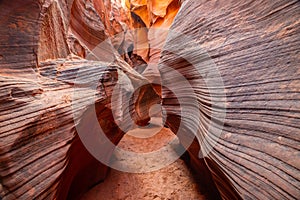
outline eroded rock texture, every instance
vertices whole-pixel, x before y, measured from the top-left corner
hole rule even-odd
[[[11,1],[6,0],[0,2],[0,65],[0,100],[1,104],[0,113],[0,185],[0,194],[3,199],[74,199],[79,198],[81,193],[105,178],[107,167],[94,158],[86,149],[79,138],[79,131],[88,138],[93,138],[99,125],[112,143],[116,145],[124,133],[116,126],[114,115],[130,128],[131,122],[127,121],[132,118],[138,124],[145,124],[149,119],[147,105],[143,101],[149,102],[156,95],[149,85],[146,79],[133,70],[120,56],[114,48],[110,39],[106,41],[104,46],[97,48],[98,44],[107,39],[111,34],[105,24],[110,21],[102,20],[93,3],[100,5],[100,1],[55,1],[50,0],[42,1],[29,0]],[[112,98],[112,89],[118,82],[126,90],[121,92],[117,98]],[[104,147],[100,153],[108,160],[113,149]],[[133,96],[128,95],[134,87],[140,86],[144,86],[135,92]],[[98,145],[91,140],[91,145]],[[118,109],[112,110],[114,104]],[[128,78],[122,79],[125,73]]]
[[[162,93],[163,105],[167,112],[167,123],[175,133],[181,116],[180,105],[173,105],[178,100],[167,88],[168,86],[183,90],[182,83],[174,74],[173,70],[177,70],[187,78],[192,86],[198,99],[199,107],[201,107],[198,138],[189,149],[192,164],[201,171],[201,164],[206,164],[223,199],[300,199],[300,193],[300,130],[300,70],[299,66],[300,60],[300,2],[287,0],[279,1],[264,0],[258,1],[195,1],[190,0],[184,2],[170,30],[180,34],[169,34],[162,56],[159,69],[165,86]],[[185,141],[193,130],[193,124],[189,124],[183,119],[183,125],[187,127],[186,134],[181,136],[181,141]],[[202,159],[198,159],[199,143],[200,141],[201,153],[204,154],[217,142],[212,151]],[[224,122],[222,113],[226,107],[226,114]],[[218,137],[219,129],[223,130],[222,134]],[[191,113],[197,108],[190,107]],[[164,66],[169,66],[172,70],[168,69]],[[201,74],[195,69],[200,69]],[[208,52],[209,56],[203,52]]]
[[[161,51],[165,43],[166,38],[168,33],[168,30],[172,23],[180,7],[180,1],[176,0],[150,0],[146,1],[130,0],[125,1],[127,7],[131,12],[131,19],[134,30],[134,48],[133,52],[141,57],[149,64],[143,72],[143,75],[152,83],[156,85],[160,83],[160,77],[157,65],[159,60]],[[160,94],[160,88],[155,90]]]
[[[98,153],[108,161],[113,150],[105,139],[101,145],[95,139],[99,124],[109,140],[116,145],[125,133],[117,126],[116,121],[126,125],[125,130],[129,130],[133,122],[144,126],[149,120],[149,107],[160,100],[147,79],[132,69],[133,59],[154,64],[159,61],[161,44],[166,36],[154,28],[171,28],[160,61],[159,68],[163,86],[162,95],[166,121],[175,134],[182,125],[184,131],[178,136],[182,144],[188,148],[191,164],[199,174],[211,199],[300,199],[300,156],[299,151],[300,131],[300,72],[299,68],[300,58],[299,46],[300,42],[300,1],[291,0],[273,1],[269,0],[251,1],[198,1],[186,0],[181,4],[177,0],[125,1],[133,19],[129,18],[127,11],[108,0],[14,0],[1,0],[0,6],[0,195],[4,199],[76,199],[87,189],[105,178],[107,168],[91,155],[79,138],[82,134],[88,136],[90,144],[103,147]],[[119,84],[123,89],[116,97],[111,99],[113,88]],[[129,29],[146,27],[135,35],[125,34]],[[187,101],[194,92],[196,96],[196,103]],[[190,83],[192,90],[185,87],[186,79]],[[127,52],[132,52],[140,56],[132,58]],[[141,44],[144,51],[133,51]],[[182,113],[181,106],[186,106],[188,112]],[[198,127],[197,138],[193,139],[193,133]],[[181,5],[180,10],[172,26],[172,22]],[[179,105],[179,98],[187,100]],[[179,71],[185,78],[177,77]],[[171,92],[172,87],[179,93]],[[194,142],[189,146],[189,138]]]

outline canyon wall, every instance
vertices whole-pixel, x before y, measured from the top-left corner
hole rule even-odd
[[[156,89],[156,91],[160,94],[160,89],[157,85],[161,83],[160,76],[157,65],[160,57],[160,53],[165,43],[166,38],[168,33],[168,30],[172,23],[181,5],[180,1],[176,0],[170,0],[166,1],[160,0],[140,1],[134,0],[126,0],[125,3],[127,9],[131,11],[131,15],[130,20],[134,29],[133,33],[134,39],[134,46],[133,53],[141,57],[145,61],[147,62],[147,66],[142,74],[152,83]]]
[[[107,166],[99,162],[98,156],[108,163],[113,149],[112,144],[117,144],[125,133],[133,124],[144,125],[149,121],[149,108],[160,100],[158,94],[162,97],[163,114],[167,125],[178,137],[189,153],[191,166],[198,172],[212,199],[299,199],[300,189],[300,156],[299,151],[300,95],[300,39],[300,1],[273,1],[269,0],[251,1],[206,1],[178,0],[125,1],[128,10],[119,6],[119,1],[97,0],[14,0],[1,0],[0,5],[0,160],[0,196],[5,199],[74,199],[106,177]],[[162,92],[154,91],[151,84],[158,77],[163,85]],[[102,144],[96,137],[99,133],[99,124],[106,138]],[[115,87],[124,88],[117,97],[112,98]],[[101,147],[101,152],[92,151],[99,148],[86,149],[86,143],[93,147]],[[131,35],[129,29],[141,28]],[[136,65],[137,61],[144,65],[142,70]],[[125,125],[122,130],[117,126],[120,122]],[[133,69],[141,70],[142,76]]]
[[[183,2],[182,6],[172,26],[163,51],[159,67],[164,87],[162,93],[163,107],[166,111],[167,125],[176,133],[180,121],[187,130],[179,136],[182,142],[188,140],[195,127],[195,122],[198,126],[197,139],[189,148],[192,164],[196,168],[205,162],[210,171],[223,199],[300,199],[300,155],[299,151],[300,131],[300,70],[299,66],[300,60],[300,1],[273,1],[269,0],[253,1],[196,1],[188,0]],[[188,121],[182,119],[181,106],[177,103],[180,96],[176,96],[167,88],[173,88],[177,91],[183,90],[184,81],[174,72],[178,72],[186,78],[195,92],[199,104],[191,106],[189,111],[193,114]],[[195,111],[200,108],[199,122]]]
[[[113,149],[112,144],[116,145],[123,135],[132,125],[131,118],[138,124],[145,124],[149,119],[147,107],[143,102],[150,96],[155,98],[155,93],[146,79],[132,69],[121,57],[113,44],[112,37],[116,28],[109,20],[109,11],[100,6],[110,6],[109,1],[85,1],[81,0],[67,1],[48,0],[44,1],[27,0],[13,1],[4,0],[0,2],[0,55],[0,100],[1,104],[0,113],[0,185],[0,194],[3,199],[76,199],[85,191],[95,184],[104,179],[108,168],[91,155],[91,150],[84,147],[82,138],[90,138],[89,145],[103,147],[100,156],[108,162]],[[129,87],[119,94],[118,99],[112,97],[112,90],[118,84],[142,88],[135,91]],[[99,144],[99,140],[94,138],[100,124],[107,137],[106,142]],[[126,125],[125,129],[120,130],[115,122],[116,118]],[[112,110],[112,105],[117,105],[118,111]],[[104,16],[100,16],[98,11],[104,11]],[[132,99],[127,96],[134,92]],[[83,135],[80,141],[80,131]]]

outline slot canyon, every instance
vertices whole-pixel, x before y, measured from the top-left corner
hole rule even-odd
[[[300,199],[300,0],[68,0],[0,0],[0,200],[54,199],[59,200],[140,200],[219,200],[252,199],[267,200]]]

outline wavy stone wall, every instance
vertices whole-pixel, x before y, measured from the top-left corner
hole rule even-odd
[[[299,1],[273,1],[269,0],[249,1],[199,1],[185,0],[181,5],[176,1],[126,1],[127,7],[134,13],[130,19],[126,10],[107,0],[39,0],[1,0],[0,8],[0,196],[5,199],[77,199],[87,189],[105,178],[107,168],[90,154],[79,138],[82,133],[90,138],[97,134],[95,130],[99,123],[110,142],[117,144],[124,134],[116,124],[115,116],[130,129],[132,124],[129,119],[133,117],[135,124],[144,125],[149,121],[149,107],[160,100],[146,78],[132,69],[129,55],[120,55],[138,42],[118,33],[131,28],[131,20],[141,20],[134,23],[133,27],[146,27],[146,33],[140,33],[147,42],[146,54],[139,54],[149,63],[157,63],[160,53],[151,48],[151,28],[167,28],[179,34],[169,34],[158,67],[164,87],[161,95],[164,114],[168,126],[176,134],[181,124],[184,131],[178,136],[182,144],[188,148],[191,166],[196,170],[212,199],[299,199],[300,189],[300,156],[299,151],[300,131],[300,71],[299,30],[300,8]],[[178,71],[189,82],[196,97],[196,104],[182,103],[188,108],[187,119],[182,114],[178,98],[189,99],[190,94],[178,75]],[[92,145],[103,147],[100,153],[108,161],[113,149],[91,140]],[[119,97],[112,100],[112,88],[121,82],[126,87]],[[136,86],[145,85],[136,90],[131,98],[129,85]],[[198,129],[196,137],[188,147],[186,142],[195,136],[191,133]],[[176,98],[170,88],[182,92]],[[129,79],[121,78],[124,72]],[[117,105],[117,112],[111,105]]]
[[[170,30],[179,34],[169,34],[159,67],[164,86],[162,94],[163,106],[167,113],[167,123],[175,133],[177,128],[175,121],[180,121],[180,105],[176,104],[177,98],[167,90],[168,86],[181,90],[182,82],[174,75],[173,70],[180,72],[188,79],[196,94],[200,108],[200,120],[198,124],[198,140],[189,149],[193,164],[205,162],[210,171],[223,199],[300,199],[300,193],[300,128],[300,70],[299,66],[300,60],[300,2],[287,0],[279,1],[268,0],[252,1],[198,1],[186,0],[183,4]],[[201,147],[200,156],[212,147],[214,148],[204,159],[198,159],[199,143]],[[191,132],[187,131],[181,138],[182,142],[189,137]],[[191,125],[182,120],[188,131]],[[226,116],[222,115],[226,108]],[[197,120],[196,116],[191,120]],[[190,111],[195,111],[196,107]]]
[[[95,134],[95,127],[100,125],[107,136],[113,144],[117,144],[124,133],[117,126],[112,115],[123,116],[123,122],[129,130],[131,124],[127,121],[132,117],[137,124],[145,124],[149,119],[147,107],[152,100],[147,97],[156,97],[155,101],[159,100],[152,89],[148,84],[147,80],[137,73],[124,61],[113,47],[111,39],[106,41],[105,52],[93,49],[111,35],[108,29],[104,24],[108,21],[102,21],[94,6],[98,1],[84,1],[80,0],[70,1],[32,1],[28,0],[12,1],[5,0],[0,2],[0,55],[0,100],[1,104],[0,113],[0,194],[3,199],[78,199],[82,193],[92,186],[105,178],[107,167],[94,158],[86,149],[79,138],[79,131],[88,138]],[[144,84],[143,88],[136,90],[132,99],[128,99],[128,92],[123,92],[119,98],[123,104],[111,102],[112,88],[120,81],[124,84],[131,84],[135,86]],[[103,147],[101,153],[108,161],[113,148],[107,148]],[[111,105],[119,105],[118,114],[111,109]],[[129,79],[120,80],[121,72],[125,73]],[[131,117],[124,113],[129,110]]]

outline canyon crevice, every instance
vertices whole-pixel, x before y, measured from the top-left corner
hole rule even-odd
[[[1,0],[0,6],[0,197],[5,200],[24,199],[79,199],[83,194],[106,178],[114,150],[126,133],[134,128],[148,125],[151,119],[150,110],[155,105],[161,104],[164,129],[174,133],[186,152],[183,156],[193,175],[199,179],[198,184],[205,189],[206,199],[296,199],[300,198],[300,33],[300,2],[296,0],[225,1],[159,0],[47,0]]]

